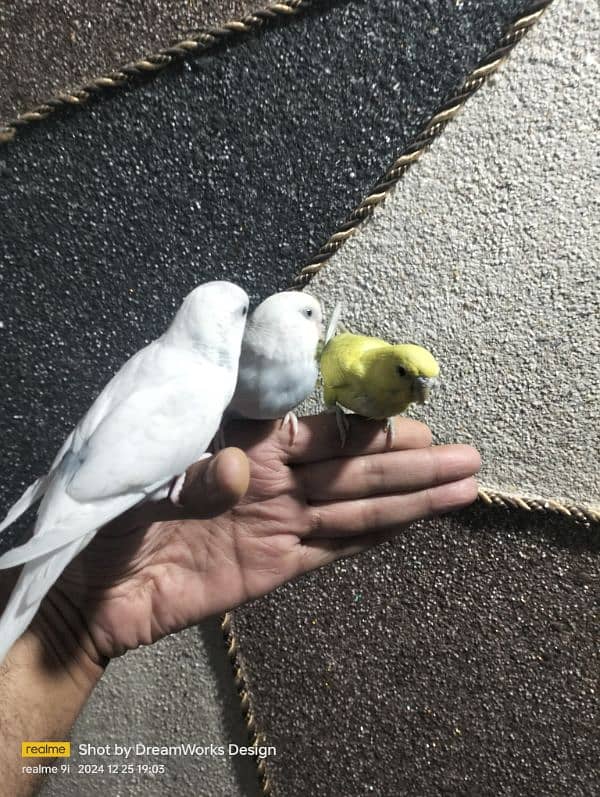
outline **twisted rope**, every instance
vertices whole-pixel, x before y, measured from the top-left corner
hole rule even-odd
[[[574,520],[576,523],[583,524],[587,526],[600,524],[600,509],[589,506],[567,502],[552,498],[533,497],[516,493],[509,493],[485,487],[480,485],[478,492],[478,500],[487,506],[495,506],[510,510],[518,510],[537,513],[553,514]]]
[[[375,185],[368,195],[340,226],[307,265],[303,267],[295,280],[295,285],[304,286],[324,267],[327,262],[356,231],[363,222],[372,216],[376,207],[383,202],[406,172],[427,150],[448,124],[460,111],[469,98],[496,72],[515,46],[537,22],[553,0],[536,0],[526,14],[516,19],[511,23],[493,51],[486,56],[477,66],[454,95],[444,103],[437,113],[432,117],[415,139],[396,160],[391,167]]]
[[[345,242],[389,195],[406,172],[427,150],[448,124],[460,111],[469,98],[497,71],[516,45],[539,20],[553,0],[539,0],[533,4],[525,15],[516,19],[511,23],[494,50],[481,61],[459,89],[439,110],[429,121],[415,139],[397,159],[368,195],[302,270],[293,283],[295,287],[303,287],[320,271]],[[600,522],[600,511],[585,505],[567,503],[555,498],[538,498],[480,487],[478,496],[480,501],[487,505],[532,512],[542,512],[560,515],[585,524],[595,524]]]
[[[218,27],[199,30],[180,41],[159,51],[127,64],[114,71],[99,76],[71,91],[60,93],[43,103],[9,121],[4,127],[0,127],[0,145],[14,139],[19,128],[46,119],[52,114],[65,108],[83,105],[93,97],[108,90],[120,87],[142,77],[146,77],[163,70],[170,65],[193,55],[197,55],[215,47],[228,40],[264,27],[280,18],[294,16],[312,5],[313,0],[279,0],[238,20],[228,21]]]
[[[221,624],[228,656],[230,660],[233,672],[234,680],[239,695],[242,714],[246,725],[251,748],[267,744],[265,735],[258,731],[255,717],[247,684],[247,680],[243,663],[239,654],[239,649],[232,627],[232,616],[230,612],[224,615]],[[271,783],[266,772],[266,759],[255,757],[259,786],[263,795],[272,795]]]

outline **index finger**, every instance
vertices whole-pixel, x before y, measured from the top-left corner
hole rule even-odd
[[[331,412],[300,419],[297,437],[292,446],[287,429],[283,430],[281,445],[289,465],[303,464],[340,457],[352,457],[363,454],[373,454],[393,450],[400,450],[430,447],[432,440],[431,431],[424,423],[405,417],[397,417],[391,420],[394,425],[393,444],[390,448],[386,422],[370,420],[354,414],[346,415],[349,425],[346,443],[342,445],[335,416]]]
[[[297,465],[343,457],[352,457],[358,455],[381,453],[385,451],[424,448],[431,446],[432,436],[428,426],[418,421],[404,417],[393,418],[394,425],[393,446],[389,447],[385,421],[370,420],[356,415],[347,415],[349,427],[346,443],[342,446],[335,416],[329,412],[317,415],[299,418],[297,435],[292,443],[289,425],[281,429],[281,421],[266,422],[236,421],[231,424],[232,443],[244,449],[267,441],[276,448],[282,461],[289,465]]]

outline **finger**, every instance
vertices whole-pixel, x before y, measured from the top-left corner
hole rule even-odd
[[[477,483],[473,477],[467,478],[409,493],[326,503],[311,506],[307,508],[309,529],[308,538],[348,537],[387,529],[423,518],[468,506],[477,498]]]
[[[378,495],[419,490],[472,476],[479,470],[481,463],[480,454],[473,448],[466,445],[446,445],[402,451],[389,451],[385,453],[362,456],[346,459],[340,458],[298,467],[294,470],[304,487],[307,501],[336,501],[363,498]]]
[[[293,444],[290,440],[289,430],[281,427],[280,422],[235,421],[227,426],[227,440],[240,446],[246,451],[251,451],[255,446],[268,440],[280,451],[282,460],[291,465],[322,461],[336,457],[345,458],[359,455],[379,453],[389,450],[386,428],[386,422],[369,420],[356,415],[347,415],[350,427],[346,444],[342,447],[335,416],[329,413],[299,418],[298,431]],[[394,427],[394,450],[430,447],[432,439],[428,426],[412,419],[400,417],[393,419]]]
[[[212,458],[198,461],[188,468],[179,499],[180,506],[175,506],[170,499],[158,501],[148,501],[135,507],[105,527],[105,534],[122,534],[124,529],[133,529],[155,522],[191,518],[209,518],[226,511],[232,507],[241,499],[248,489],[250,474],[248,459],[239,448],[225,448]]]
[[[186,514],[198,518],[206,518],[216,516],[234,507],[248,490],[250,475],[249,463],[245,453],[238,448],[229,447],[223,450],[210,459],[197,462],[186,471],[186,476],[179,500]]]

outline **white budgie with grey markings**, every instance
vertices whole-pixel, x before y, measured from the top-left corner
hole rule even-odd
[[[166,333],[132,356],[108,383],[61,448],[48,473],[29,487],[0,525],[1,531],[41,498],[33,535],[29,541],[0,556],[0,570],[25,564],[0,620],[0,662],[34,617],[40,603],[69,562],[90,542],[99,528],[143,500],[170,497],[176,504],[187,468],[205,453],[235,390],[242,337],[246,321],[248,298],[244,290],[229,282],[215,280],[197,288],[187,295]]]
[[[320,304],[312,295],[297,291],[289,291],[272,295],[265,300],[251,313],[245,330],[241,351],[237,386],[226,416],[268,420],[283,418],[283,425],[290,423],[293,441],[297,433],[297,419],[293,411],[314,389],[318,375],[317,349],[322,333],[322,312]]]

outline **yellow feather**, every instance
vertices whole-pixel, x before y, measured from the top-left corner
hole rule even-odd
[[[352,411],[369,418],[384,419],[402,412],[414,401],[423,402],[428,394],[429,386],[439,373],[439,367],[433,355],[422,347],[412,344],[391,344],[379,338],[343,333],[332,338],[325,346],[321,355],[320,366],[323,379],[325,403],[330,407],[338,403]]]

